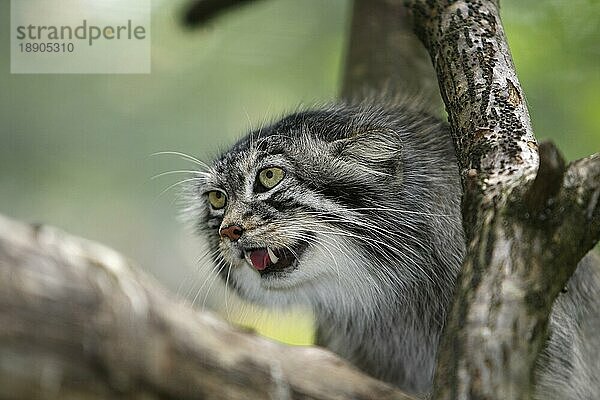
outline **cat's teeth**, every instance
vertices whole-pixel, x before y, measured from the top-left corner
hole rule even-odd
[[[276,264],[278,262],[279,258],[275,256],[274,252],[272,251],[270,247],[267,247],[268,254],[270,258],[271,262],[271,263]]]
[[[244,256],[246,260],[250,266],[253,266],[250,256],[250,252],[246,251],[244,251]]]

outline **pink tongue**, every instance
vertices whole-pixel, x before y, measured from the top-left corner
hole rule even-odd
[[[259,250],[255,250],[251,251],[250,256],[251,261],[254,268],[260,271],[268,267],[270,263],[270,260],[267,249],[261,249]]]

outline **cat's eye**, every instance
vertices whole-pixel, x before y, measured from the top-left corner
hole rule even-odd
[[[208,194],[208,198],[209,202],[214,209],[221,209],[225,207],[227,199],[225,194],[223,192],[219,191],[210,191]]]
[[[286,174],[283,169],[276,167],[269,167],[271,168],[266,168],[260,171],[258,177],[259,183],[266,189],[271,189],[281,182]]]

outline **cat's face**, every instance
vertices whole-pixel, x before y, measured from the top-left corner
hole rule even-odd
[[[352,287],[362,275],[369,241],[377,241],[377,218],[365,218],[381,199],[394,194],[385,190],[398,177],[397,162],[389,161],[393,156],[397,161],[399,149],[381,133],[361,132],[359,136],[349,130],[340,129],[336,135],[317,133],[321,127],[305,122],[297,125],[280,123],[260,132],[249,135],[220,157],[203,175],[202,183],[194,187],[195,224],[208,240],[218,273],[245,298],[264,303],[283,303],[297,300],[307,293],[307,288],[323,288],[334,284]],[[374,141],[368,135],[378,135]],[[368,138],[368,145],[362,142]]]

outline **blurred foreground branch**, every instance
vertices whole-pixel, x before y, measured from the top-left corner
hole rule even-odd
[[[241,399],[411,399],[397,390],[363,374],[327,351],[316,348],[285,346],[237,329],[207,313],[199,313],[172,299],[155,283],[115,251],[95,243],[71,236],[51,227],[30,226],[0,216],[0,399]]]

